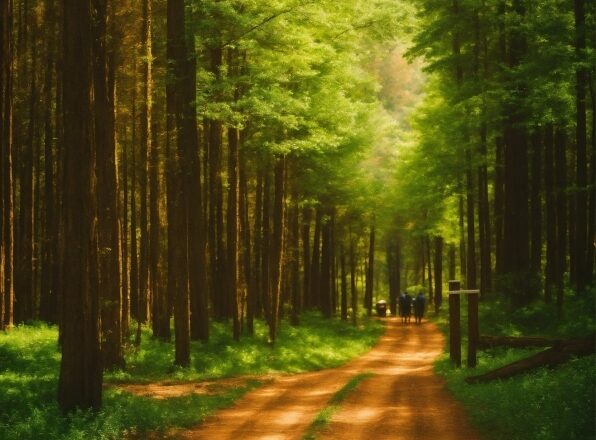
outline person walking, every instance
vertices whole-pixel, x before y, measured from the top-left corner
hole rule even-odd
[[[425,305],[425,300],[423,292],[419,292],[415,299],[414,300],[414,308],[415,320],[416,324],[421,324],[421,321],[424,313]]]

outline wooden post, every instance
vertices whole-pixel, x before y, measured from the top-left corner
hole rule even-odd
[[[449,317],[450,339],[450,359],[457,367],[461,367],[461,344],[460,321],[460,295],[459,291],[461,285],[460,281],[455,280],[451,280],[448,282],[449,286]]]
[[[468,368],[474,368],[477,364],[477,345],[479,337],[478,303],[479,295],[477,291],[468,293],[467,297],[468,301],[468,343],[467,364]]]

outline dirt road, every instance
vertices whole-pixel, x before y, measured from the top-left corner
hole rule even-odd
[[[387,332],[371,351],[339,368],[279,378],[272,383],[248,394],[231,407],[216,414],[194,429],[181,433],[181,438],[191,440],[300,440],[319,411],[325,407],[333,394],[343,387],[349,379],[359,373],[370,372],[375,374],[361,383],[344,401],[340,410],[333,416],[330,425],[316,438],[346,440],[370,439],[415,440],[475,440],[480,438],[470,426],[463,409],[450,395],[442,382],[432,371],[432,362],[440,354],[443,344],[443,337],[432,323],[402,325],[397,319],[387,319]]]

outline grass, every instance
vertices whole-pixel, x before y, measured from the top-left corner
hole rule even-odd
[[[372,373],[360,373],[349,380],[339,391],[335,393],[329,401],[328,405],[319,412],[303,436],[301,440],[315,440],[318,433],[320,433],[329,423],[334,414],[341,408],[341,404],[350,393],[358,387],[361,382],[373,375]]]
[[[497,348],[478,352],[478,365],[474,370],[452,368],[447,352],[435,365],[435,370],[446,379],[448,388],[465,406],[473,424],[490,440],[587,440],[596,438],[595,420],[596,370],[596,359],[594,355],[573,360],[556,369],[543,368],[534,372],[504,380],[495,381],[484,384],[468,385],[464,381],[467,376],[481,374],[532,354],[541,349],[528,350],[504,348]],[[565,297],[565,316],[558,318],[554,306],[537,303],[514,311],[504,302],[497,301],[480,303],[481,334],[518,336],[523,335],[537,335],[567,338],[592,335],[595,329],[594,292],[581,298],[569,294]],[[462,353],[466,354],[466,315],[465,302],[462,306],[462,331],[464,335]],[[446,309],[437,319],[440,327],[447,333]]]
[[[66,416],[61,414],[56,403],[56,394],[60,355],[57,344],[57,328],[37,323],[29,326],[20,326],[6,333],[0,333],[0,439],[5,440],[51,440],[143,438],[143,434],[149,431],[166,432],[173,428],[184,428],[198,424],[205,416],[217,409],[231,405],[234,401],[248,391],[260,385],[259,380],[248,380],[244,386],[207,395],[192,395],[159,400],[131,395],[114,387],[106,388],[102,410],[97,413],[83,412]],[[375,320],[365,321],[358,329],[336,320],[326,320],[316,314],[307,314],[302,317],[301,327],[281,326],[278,343],[273,349],[266,343],[266,327],[261,323],[257,324],[255,337],[243,337],[239,343],[232,340],[230,326],[218,322],[212,326],[210,343],[192,343],[192,368],[178,369],[173,367],[173,344],[152,339],[148,330],[144,328],[142,345],[138,350],[129,349],[127,353],[127,369],[106,374],[104,381],[109,384],[122,383],[176,382],[193,381],[245,375],[259,375],[271,373],[293,373],[337,366],[362,353],[374,344],[383,331],[382,324]]]

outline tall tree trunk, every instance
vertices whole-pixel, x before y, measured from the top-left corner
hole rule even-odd
[[[64,173],[63,191],[64,197],[63,210],[65,233],[70,244],[65,248],[63,267],[63,316],[68,318],[61,320],[62,354],[58,390],[58,401],[62,411],[67,412],[77,409],[100,408],[102,397],[102,365],[100,351],[100,323],[96,218],[97,214],[95,177],[94,172],[96,154],[93,133],[93,115],[91,98],[93,85],[92,20],[92,0],[63,0],[64,81],[63,94],[64,121],[70,121],[64,127]]]
[[[590,179],[591,185],[589,186],[588,199],[588,230],[587,237],[596,240],[596,152],[596,94],[594,88],[594,78],[589,83],[591,102],[591,113],[592,117],[590,166],[591,174]],[[588,285],[592,285],[596,268],[596,261],[595,257],[596,249],[596,245],[587,245],[587,255],[586,259],[587,269],[586,280]]]
[[[587,209],[588,205],[587,156],[586,94],[586,88],[588,81],[588,71],[584,64],[587,60],[586,49],[586,35],[585,0],[574,0],[575,30],[575,50],[578,63],[576,69],[576,178],[577,192],[575,196],[575,257],[577,276],[575,288],[578,294],[584,293],[592,268],[592,261],[587,261],[587,251],[588,241],[587,232],[588,228],[587,221],[588,214]]]
[[[290,262],[289,267],[291,298],[291,310],[290,321],[292,325],[299,325],[299,320],[302,309],[302,298],[299,271],[300,273],[300,221],[299,217],[300,211],[298,201],[298,194],[293,183],[292,198],[292,207],[289,219],[290,235],[291,239],[289,244],[289,248],[291,253],[289,257]]]
[[[286,158],[281,157],[276,160],[275,169],[275,190],[273,212],[273,237],[271,249],[271,273],[270,298],[269,335],[270,344],[274,345],[276,341],[279,316],[281,286],[282,274],[283,253],[284,243],[283,243],[285,215],[284,209],[285,195],[284,179]]]
[[[426,236],[424,241],[425,241],[426,254],[428,277],[428,300],[429,304],[434,303],[433,288],[433,279],[432,264],[431,262],[432,258],[431,241],[429,236]]]
[[[271,236],[270,216],[271,184],[271,179],[268,164],[265,164],[263,184],[262,209],[260,215],[262,215],[261,226],[262,226],[261,237],[262,242],[261,253],[261,274],[262,306],[266,321],[270,323],[271,317],[271,301],[270,297],[271,287]]]
[[[226,315],[225,306],[225,295],[222,294],[225,282],[225,252],[223,244],[224,231],[223,226],[223,191],[221,173],[222,127],[220,121],[209,120],[209,211],[208,242],[210,257],[211,296],[213,307],[213,314],[216,319],[221,319]],[[223,63],[223,52],[221,48],[211,48],[209,51],[210,61],[209,69],[216,79],[221,79],[220,69]]]
[[[546,221],[546,261],[545,274],[544,297],[546,303],[551,303],[556,284],[557,246],[556,204],[554,160],[554,129],[552,124],[548,124],[545,129],[544,146],[544,151],[545,155],[544,160],[545,205]]]
[[[54,60],[56,55],[55,42],[56,21],[55,14],[55,5],[53,0],[46,0],[44,20],[49,28],[46,37],[46,52],[44,90],[45,99],[44,118],[44,208],[42,214],[42,247],[41,266],[40,319],[48,322],[57,323],[57,293],[53,277],[55,272],[57,235],[56,226],[56,207],[54,189],[57,185],[54,169],[55,160],[53,140],[54,132],[52,124],[53,96],[52,86],[53,82]]]
[[[313,307],[321,308],[320,293],[321,278],[320,245],[321,239],[322,217],[322,209],[317,206],[315,218],[315,227],[313,243],[313,248],[311,265],[310,276],[311,283],[310,290],[311,303]]]
[[[460,278],[463,278],[467,276],[467,272],[466,268],[467,264],[466,249],[465,230],[464,226],[465,222],[464,215],[465,212],[464,207],[464,198],[462,193],[460,190],[459,201],[459,256]]]
[[[263,197],[263,185],[262,170],[257,170],[256,186],[255,191],[254,226],[253,232],[254,246],[253,258],[254,264],[252,268],[252,278],[253,290],[251,295],[249,295],[247,303],[247,328],[250,335],[254,334],[254,318],[260,311],[260,300],[263,291],[262,284],[262,255],[263,251],[262,228],[263,211],[262,207]]]
[[[331,238],[331,219],[326,215],[321,228],[322,230],[321,261],[320,286],[320,301],[321,311],[324,317],[331,318],[332,314],[332,290],[331,267],[332,263]]]
[[[131,159],[130,198],[130,268],[130,309],[131,315],[135,320],[139,321],[139,276],[138,253],[137,225],[136,192],[137,184],[136,142],[136,92],[137,86],[136,81],[133,88],[132,116]]]
[[[152,136],[151,132],[152,124],[152,44],[151,38],[152,28],[152,17],[151,0],[142,0],[141,50],[141,73],[142,97],[140,101],[140,132],[139,183],[140,208],[139,217],[140,239],[139,257],[139,300],[138,321],[145,323],[149,317],[148,309],[150,292],[149,287],[149,250],[148,200],[148,174],[149,158],[152,148]]]
[[[308,309],[313,307],[312,297],[310,292],[311,286],[311,264],[310,241],[310,233],[312,218],[312,208],[308,206],[304,206],[302,212],[302,232],[303,274],[303,291],[304,307]]]
[[[556,284],[556,304],[559,315],[562,314],[563,307],[564,285],[564,275],[567,269],[567,236],[568,232],[567,215],[568,208],[567,195],[567,174],[566,151],[567,141],[565,129],[561,127],[556,127],[555,134],[555,174],[556,186],[555,190],[556,196],[557,247],[557,259],[555,280]]]
[[[468,289],[476,289],[477,284],[476,275],[476,248],[475,229],[474,198],[474,183],[472,167],[471,152],[468,148],[466,151],[466,180],[467,188],[466,201],[467,207],[466,211],[467,229],[467,249],[466,272],[466,283]]]
[[[185,100],[189,100],[189,96],[185,95],[184,82],[184,77],[186,73],[185,64],[187,60],[185,29],[185,12],[183,0],[167,0],[167,31],[168,39],[167,54],[174,84],[170,85],[168,92],[172,94],[172,105],[170,109],[173,113],[175,125],[174,133],[175,147],[171,149],[170,163],[171,171],[171,191],[172,199],[168,215],[168,221],[172,228],[169,238],[172,242],[172,254],[168,266],[173,275],[170,280],[173,284],[172,291],[174,295],[175,357],[175,365],[187,368],[190,364],[190,303],[188,269],[188,212],[186,200],[188,177],[184,175],[188,167],[186,145],[184,115]]]
[[[542,178],[543,174],[542,169],[542,154],[543,144],[540,130],[536,128],[531,137],[531,163],[532,167],[531,176],[531,198],[530,196],[531,210],[531,267],[534,274],[541,274],[542,246]]]
[[[0,91],[1,100],[0,101],[2,117],[0,123],[0,146],[1,186],[0,197],[2,201],[0,212],[1,216],[0,241],[0,303],[2,307],[0,318],[0,331],[13,326],[14,288],[14,213],[13,148],[13,46],[12,42],[13,4],[12,0],[3,1],[0,9],[2,28],[0,32],[2,57],[0,63],[1,72]]]
[[[114,59],[107,46],[107,0],[93,0],[94,7],[97,12],[97,17],[94,21],[96,35],[94,40],[95,60],[94,73],[95,127],[95,137],[97,156],[97,187],[99,268],[99,286],[101,294],[102,352],[104,369],[124,368],[124,356],[122,344],[122,305],[120,285],[120,247],[118,208],[117,202],[118,190],[115,135],[114,86]]]
[[[243,154],[243,148],[241,148],[240,155],[239,168],[240,202],[239,200],[240,218],[241,224],[240,224],[242,244],[242,256],[244,276],[244,281],[246,293],[246,328],[249,335],[254,335],[254,308],[255,304],[254,300],[256,293],[256,286],[252,262],[251,243],[250,219],[249,211],[250,213],[248,186],[248,181],[246,170],[247,167],[245,154]],[[241,145],[243,145],[242,139],[245,137],[241,135]]]
[[[456,249],[455,244],[450,243],[448,247],[448,262],[449,280],[454,280],[456,275]]]
[[[160,266],[160,257],[161,247],[160,232],[161,228],[160,221],[160,189],[159,182],[160,164],[158,150],[157,124],[155,121],[152,130],[153,137],[151,145],[152,147],[149,156],[149,268],[149,272],[150,282],[149,289],[152,293],[152,337],[168,341],[171,339],[169,302],[167,294],[163,287]],[[152,119],[156,121],[157,117]]]
[[[15,318],[17,322],[23,322],[34,318],[33,281],[34,277],[33,273],[34,209],[33,169],[34,165],[33,157],[37,118],[35,111],[37,104],[37,55],[34,41],[29,42],[25,36],[26,44],[30,44],[31,58],[29,103],[26,141],[22,142],[19,158],[20,171],[19,188],[20,201],[18,235],[19,239],[17,248],[18,252],[18,269],[15,290]],[[36,25],[32,23],[31,28],[32,41],[37,32]],[[27,7],[25,8],[25,27],[29,27]]]
[[[491,245],[490,208],[489,199],[487,161],[487,128],[485,123],[482,123],[480,130],[480,153],[482,161],[478,168],[478,214],[479,236],[480,258],[480,290],[483,294],[488,293],[492,290],[492,268]]]
[[[356,281],[356,270],[357,264],[355,252],[355,248],[354,237],[353,239],[351,227],[349,233],[350,247],[349,251],[350,269],[350,285],[351,299],[352,319],[352,323],[355,327],[357,324],[357,317],[358,303]]]
[[[342,242],[340,245],[340,267],[341,289],[340,314],[341,321],[347,321],[348,317],[348,309],[347,286],[346,258],[345,252],[345,248]]]
[[[239,160],[238,151],[239,133],[237,128],[230,128],[228,131],[228,141],[229,145],[228,160],[228,184],[229,188],[228,195],[227,224],[227,236],[228,254],[227,259],[228,279],[230,290],[232,309],[233,323],[233,336],[236,341],[240,340],[241,327],[240,324],[240,309],[239,274],[239,254],[238,250],[239,242],[239,211],[238,207],[239,193],[238,168]]]
[[[399,272],[397,250],[397,241],[393,236],[387,240],[386,258],[389,286],[390,308],[391,314],[395,317],[397,310],[397,301],[399,294],[399,286],[398,282],[399,276]]]
[[[127,147],[128,139],[125,140],[121,148],[121,158],[122,156],[121,166],[122,186],[123,190],[121,204],[122,215],[121,232],[122,267],[122,332],[124,341],[129,336],[130,324],[130,309],[131,287],[131,270],[129,254],[129,241],[128,237],[129,225],[129,183],[128,172],[129,168]]]
[[[373,300],[374,278],[375,235],[375,227],[374,223],[371,227],[369,240],[369,244],[368,263],[366,274],[366,282],[365,307],[369,316],[372,314]]]
[[[504,153],[505,145],[502,137],[496,137],[495,181],[494,192],[494,210],[495,232],[495,272],[500,275],[504,272],[504,258],[503,253],[504,243],[503,217],[504,203]]]
[[[435,313],[438,313],[442,304],[442,293],[443,281],[442,277],[443,263],[443,237],[437,235],[434,239],[434,247],[435,251],[434,256],[434,264],[435,284],[434,297]],[[429,291],[429,295],[433,294]]]
[[[180,86],[183,99],[181,103],[182,107],[182,115],[181,126],[179,130],[179,140],[183,145],[183,170],[185,178],[185,194],[184,198],[188,239],[188,258],[187,275],[189,279],[189,289],[191,313],[191,338],[206,342],[209,338],[208,305],[208,296],[206,270],[206,243],[203,219],[201,180],[201,172],[199,138],[197,128],[196,103],[196,60],[195,37],[193,32],[189,32],[185,37],[186,45],[184,58],[179,62],[184,63]]]
[[[505,170],[504,231],[504,270],[508,283],[508,290],[514,304],[520,306],[529,303],[533,298],[535,294],[533,287],[535,281],[530,269],[528,203],[528,164],[526,122],[527,118],[522,101],[526,94],[526,86],[523,79],[513,79],[509,85],[510,89],[515,91],[517,99],[507,104],[505,111],[505,135],[506,139],[504,160]],[[510,68],[514,69],[519,66],[526,52],[526,41],[525,36],[519,28],[510,29],[508,63]],[[518,19],[523,21],[525,16],[525,8],[521,0],[514,0],[512,6],[513,13]]]

